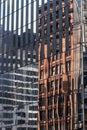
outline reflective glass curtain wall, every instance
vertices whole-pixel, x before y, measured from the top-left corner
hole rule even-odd
[[[0,130],[23,130],[27,129],[36,130],[37,128],[37,113],[38,91],[37,78],[38,72],[36,58],[37,60],[37,53],[36,51],[38,47],[37,40],[37,36],[36,32],[37,28],[36,24],[37,18],[38,8],[37,10],[38,4],[38,0],[0,0]]]
[[[35,55],[36,40],[36,12],[37,4],[36,0],[33,1],[29,0],[0,0],[0,69],[1,67],[0,71],[1,73],[6,72],[8,71],[16,68],[21,67],[27,64],[28,62],[33,61],[33,55]]]

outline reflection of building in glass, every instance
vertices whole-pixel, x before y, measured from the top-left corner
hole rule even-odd
[[[87,3],[85,0],[79,1],[75,0],[55,1],[51,0],[53,1],[49,1],[46,3],[42,2],[42,6],[39,7],[38,22],[38,28],[39,44],[38,57],[39,63],[38,61],[39,69],[39,105],[38,126],[38,130],[86,130],[87,128],[87,109],[86,105],[87,95],[86,90],[87,82],[86,69],[87,56],[83,58],[86,53],[87,49],[86,34],[87,30],[86,17],[87,13],[86,8]],[[84,68],[85,65],[85,70]]]
[[[31,47],[30,43],[31,35],[31,31],[29,28],[28,32],[28,36],[27,41],[28,39],[28,44],[24,44],[26,37],[26,32],[23,33],[23,35],[18,35],[18,46],[16,49],[16,34],[13,34],[13,36],[11,31],[9,31],[9,35],[5,35],[3,39],[2,38],[4,45],[4,52],[2,51],[3,54],[0,55],[0,73],[11,71],[11,70],[16,69],[23,66],[27,65],[31,60]],[[37,61],[36,60],[36,57],[35,44],[34,43],[33,48],[32,61],[33,62]],[[36,36],[33,32],[33,44],[34,42],[35,43],[36,37]],[[23,40],[23,45],[21,45],[21,37],[24,37],[22,38]],[[12,36],[13,38],[13,49],[11,48],[12,44]],[[3,32],[6,34],[7,32],[8,31]],[[9,51],[7,50],[10,49]]]
[[[37,109],[38,105],[37,103],[38,97],[38,93],[37,76],[37,65],[33,64],[31,64],[27,66],[19,69],[13,72],[7,73],[0,76],[0,128],[2,128],[2,130],[8,130],[5,128],[8,128],[10,130],[24,130],[26,129],[37,130]]]
[[[1,0],[0,3],[0,22],[2,35],[0,35],[0,86],[0,130],[36,130],[37,128],[37,105],[38,99],[37,95],[38,91],[37,78],[37,74],[36,53],[36,33],[33,33],[36,31],[35,26],[35,22],[33,23],[35,19],[34,14],[34,5],[36,1],[30,3],[30,0]]]
[[[73,72],[72,74],[73,66],[73,44],[74,46],[73,37],[73,32],[72,28],[73,18],[73,5],[72,1],[63,1],[59,0],[61,1],[51,1],[47,2],[44,6],[39,7],[39,20],[38,25],[39,45],[39,55],[38,53],[39,59],[38,58],[39,62],[38,61],[39,67],[39,103],[38,130],[68,130],[73,128],[73,121],[72,117],[73,113],[72,94],[73,84],[72,86],[73,76]]]
[[[35,8],[36,0],[33,2],[28,1],[30,0],[5,0],[7,1],[2,0],[0,4],[0,24],[2,27],[2,34],[1,39],[2,37],[2,43],[0,49],[1,47],[0,64],[0,73],[6,72],[11,70],[13,69],[17,69],[18,67],[22,67],[25,65],[27,65],[29,59],[32,63],[33,57],[33,51],[36,47],[36,35],[33,33],[36,32],[36,23],[35,21],[36,17],[34,17],[36,13]],[[15,62],[18,61],[21,60],[21,62]],[[27,58],[30,57],[32,58]]]

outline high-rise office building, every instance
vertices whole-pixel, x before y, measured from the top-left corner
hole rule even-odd
[[[33,64],[29,64],[28,66],[24,67],[21,68],[13,72],[7,73],[4,74],[0,76],[0,130],[31,130],[37,130],[37,118],[38,110],[37,112],[38,106],[38,102],[37,104],[38,96],[38,87],[37,76],[38,72],[37,65]]]
[[[73,26],[72,27],[73,21],[73,1],[59,1],[55,0],[57,1],[46,1],[48,2],[44,4],[44,6],[39,7],[39,16],[38,14],[39,20],[38,26],[39,44],[39,63],[38,61],[39,67],[39,115],[38,130],[52,130],[50,129],[57,130],[61,130],[59,129],[66,130],[71,129],[73,126],[72,121],[73,123],[72,112],[73,114],[72,94],[72,90],[73,72],[72,74],[73,68],[73,40],[73,30],[72,32]]]
[[[35,16],[36,10],[33,10],[37,7],[35,7],[36,1],[32,2],[32,0],[0,0],[0,130],[37,130],[37,120],[38,100],[38,85],[37,80],[38,70],[36,60],[36,31],[35,20],[36,20]]]
[[[86,71],[87,73],[86,64],[87,60],[86,59],[86,26],[87,26],[84,20],[84,16],[86,19],[86,1],[84,0],[48,0],[44,4],[44,0],[42,0],[42,4],[39,6],[38,17],[38,32],[39,40],[38,42],[39,46],[38,53],[39,83],[39,101],[38,122],[38,130],[84,130],[87,128],[86,123],[87,118],[86,115],[87,108],[86,107],[86,88],[87,84],[86,79],[87,81]]]

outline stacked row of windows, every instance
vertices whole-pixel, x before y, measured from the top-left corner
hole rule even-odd
[[[55,124],[50,123],[49,125],[48,123],[48,130],[55,130],[53,129],[58,130],[58,123],[56,121]],[[46,125],[45,124],[41,124],[40,127],[41,130],[46,130]]]
[[[48,120],[56,119],[60,118],[64,118],[62,117],[66,116],[67,120],[68,120],[71,114],[70,113],[71,109],[70,111],[70,106],[67,107],[67,111],[66,115],[64,115],[64,105],[61,105],[60,108],[56,108],[52,109],[54,108],[48,109]],[[46,119],[46,112],[47,111],[43,110],[41,111],[40,112],[40,121],[45,121]]]
[[[58,35],[62,35],[62,37],[65,37],[67,35],[68,38],[67,37],[66,42],[66,48],[67,48],[65,54],[66,52],[66,56],[69,56],[71,51],[71,42],[72,28],[72,18],[71,14],[73,11],[74,10],[70,11],[71,9],[71,7],[69,3],[68,4],[69,8],[68,6],[68,13],[66,17],[66,11],[67,13],[66,8],[66,6],[62,7],[64,9],[61,10],[62,16],[62,25],[63,26],[59,27],[59,21],[56,21],[55,25],[56,23],[56,30],[58,33]],[[48,31],[46,30],[48,30],[46,26],[44,26],[44,31],[43,30],[41,31],[41,28],[39,31],[39,37],[43,36],[42,35],[42,32],[43,31],[44,33],[45,36],[47,36]],[[50,32],[50,33],[54,34],[55,29],[54,31],[54,26],[51,22],[50,26],[50,30],[49,28]],[[53,20],[54,20],[54,14],[55,12],[50,12],[49,16],[50,14],[50,21]],[[61,56],[58,48],[56,51],[56,57],[55,55],[56,59]],[[48,16],[44,15],[44,23],[47,23]],[[55,59],[52,53],[52,51],[50,51],[50,54],[51,60]],[[59,11],[56,11],[56,19],[59,17]],[[42,21],[40,17],[39,23],[41,26],[42,22],[41,24]],[[66,26],[66,20],[68,17],[68,21],[69,25],[67,24]],[[60,34],[59,29],[60,27],[62,34]],[[60,42],[60,44],[63,44],[61,42]],[[68,43],[67,42],[67,38],[68,40]],[[68,45],[68,47],[67,47],[67,43]],[[60,45],[58,45],[60,46],[62,45]],[[64,5],[64,2],[63,3]],[[52,4],[53,6],[53,3]],[[53,45],[52,46],[53,48]],[[56,46],[57,48],[57,45]]]
[[[62,87],[63,87],[63,83],[62,78],[54,80],[53,80],[49,82],[47,88],[48,92],[50,92],[54,90],[58,90],[59,88],[60,92]],[[45,93],[45,89],[44,84],[40,84],[39,87],[39,94]],[[68,86],[66,87],[70,87],[67,89],[70,89],[71,83],[71,78],[72,77],[68,76],[68,82],[67,80],[68,84],[67,83]]]
[[[54,76],[58,74],[63,74],[63,64],[61,63],[62,64],[58,64],[55,66],[50,67],[50,74],[48,75],[53,76]],[[71,62],[70,61],[66,61],[66,73],[70,73],[71,71]],[[44,77],[44,70],[41,70],[40,73],[40,79],[43,79]]]

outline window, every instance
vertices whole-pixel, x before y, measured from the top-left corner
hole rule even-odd
[[[48,92],[53,90],[55,86],[54,81],[51,81],[49,84],[48,88]]]
[[[42,69],[40,72],[40,79],[43,79],[44,77],[44,73]]]
[[[44,84],[40,84],[39,91],[40,93],[44,93]]]
[[[48,98],[48,105],[52,105],[52,101],[53,97],[51,96],[49,97]]]
[[[44,23],[47,23],[47,15],[45,15],[44,18]]]
[[[56,65],[56,74],[59,74],[59,65]]]
[[[61,62],[60,67],[60,73],[63,74],[63,64]]]
[[[55,130],[58,130],[58,123],[55,123]]]
[[[68,76],[68,86],[70,89],[71,83],[71,76]]]
[[[48,34],[47,33],[47,28],[45,28],[44,31],[44,35]]]
[[[60,89],[61,89],[63,85],[63,82],[61,77],[60,79],[60,87],[59,85]]]
[[[87,4],[84,4],[84,9],[87,9]]]
[[[48,126],[48,130],[55,130],[54,125],[53,124],[49,124]]]
[[[55,90],[58,90],[58,78],[55,82]]]
[[[57,118],[58,116],[58,109],[55,108],[54,111],[54,118]]]
[[[51,25],[50,28],[50,32],[53,33],[53,25]]]
[[[46,104],[45,100],[47,99],[43,98],[40,98],[39,101],[39,106],[45,106],[45,102]]]
[[[43,124],[40,125],[40,130],[46,130],[46,126]]]
[[[56,59],[59,59],[60,53],[58,48],[56,51]]]
[[[56,14],[56,19],[59,18],[59,11],[57,9]]]
[[[18,119],[18,124],[24,124],[25,122],[25,120],[21,120],[23,119],[19,120]]]
[[[48,119],[52,119],[52,109],[51,109],[49,110],[48,111]]]
[[[51,50],[50,53],[50,60],[53,61],[53,54]]]
[[[66,72],[69,73],[70,71],[70,61],[67,61],[66,64]]]
[[[55,67],[51,67],[53,68],[50,68],[50,75],[53,76],[55,75]]]
[[[40,111],[40,120],[43,121],[46,119],[45,115],[45,111]]]
[[[56,104],[58,99],[58,95],[54,95],[54,104]]]
[[[53,8],[53,3],[50,3],[50,8]]]

